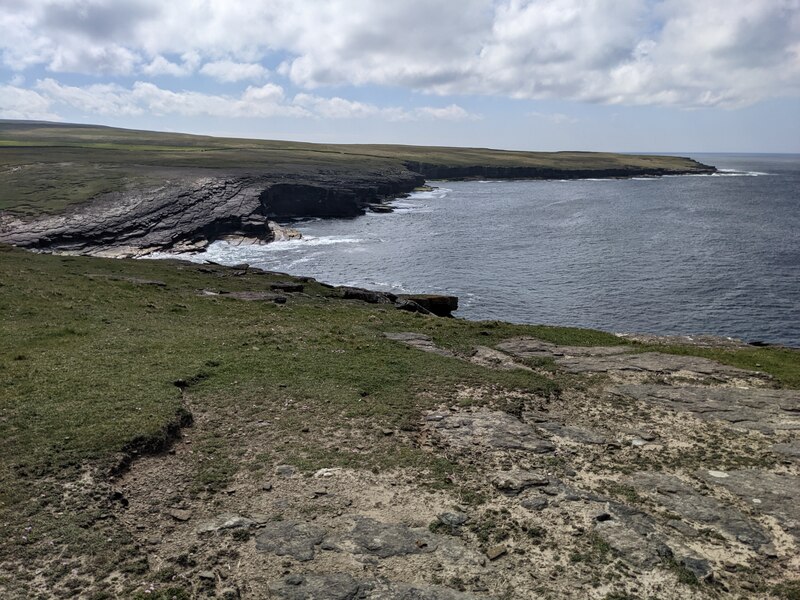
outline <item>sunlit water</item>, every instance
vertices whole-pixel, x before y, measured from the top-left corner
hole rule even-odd
[[[707,333],[800,346],[800,157],[784,155],[696,155],[697,159],[725,170],[716,176],[685,176],[654,179],[553,181],[431,182],[440,189],[397,201],[393,214],[371,214],[354,219],[317,220],[295,223],[305,239],[259,246],[233,246],[220,241],[192,259],[234,264],[244,262],[267,269],[311,276],[327,282],[403,292],[444,292],[460,296],[459,317],[591,327],[618,332]]]

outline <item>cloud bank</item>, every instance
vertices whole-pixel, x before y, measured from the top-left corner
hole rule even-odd
[[[474,117],[455,104],[417,108],[382,107],[319,93],[323,89],[351,86],[389,86],[435,96],[475,95],[525,99],[559,99],[602,104],[737,108],[771,97],[800,95],[800,0],[519,0],[406,0],[397,3],[380,0],[262,0],[258,2],[227,0],[36,0],[0,0],[0,60],[5,68],[27,77],[38,70],[38,85],[29,88],[7,85],[0,87],[0,114],[48,115],[53,104],[62,103],[100,114],[135,114],[139,111],[188,114],[317,116],[326,118],[465,119]],[[187,90],[201,77],[227,85],[249,85],[230,95]],[[103,78],[105,82],[76,87],[59,83],[60,76],[82,74]],[[157,77],[175,79],[173,86],[147,81]],[[290,100],[285,97],[286,88],[300,90]]]

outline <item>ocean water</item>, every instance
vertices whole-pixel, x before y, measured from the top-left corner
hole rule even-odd
[[[712,334],[800,346],[800,155],[700,155],[692,157],[723,170],[717,175],[618,180],[429,182],[439,188],[396,201],[394,214],[371,214],[356,218],[296,222],[305,239],[259,246],[234,246],[220,241],[192,259],[234,264],[244,262],[267,269],[311,276],[327,282],[402,292],[440,292],[460,296],[459,317],[599,328],[614,332],[641,332],[661,334]]]

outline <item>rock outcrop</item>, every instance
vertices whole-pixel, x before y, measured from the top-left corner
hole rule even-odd
[[[140,256],[163,250],[189,251],[200,249],[216,239],[238,236],[269,242],[276,238],[276,229],[270,221],[306,217],[353,217],[364,213],[367,206],[410,191],[423,182],[422,176],[400,167],[388,167],[372,172],[329,171],[295,177],[285,173],[220,173],[209,170],[189,174],[171,169],[160,186],[140,187],[106,194],[63,214],[29,218],[0,213],[0,243],[41,250],[108,256]]]

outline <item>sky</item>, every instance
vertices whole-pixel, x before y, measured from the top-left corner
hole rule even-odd
[[[635,152],[800,152],[800,0],[0,0],[0,118],[92,123],[131,128],[257,138],[349,143],[391,143],[491,147],[525,150],[597,150]]]

